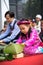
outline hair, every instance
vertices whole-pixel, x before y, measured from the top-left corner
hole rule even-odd
[[[21,32],[20,34],[21,38],[24,37],[28,38],[27,37],[24,33]],[[31,31],[32,33],[31,28],[29,28],[28,35],[29,39],[30,37],[30,36]]]
[[[20,20],[19,20],[17,24],[18,26],[22,24],[29,24],[31,23],[27,20],[29,19],[22,19]]]
[[[15,17],[15,16],[14,12],[8,11],[5,13],[5,18],[8,13],[11,18],[14,17]]]
[[[27,39],[27,37],[24,33],[20,32],[21,39],[22,37],[26,37]],[[30,26],[28,33],[28,37],[30,37],[31,29],[31,28]],[[29,22],[28,21],[28,19],[21,19],[20,22],[25,21]],[[27,26],[29,24],[24,24]]]

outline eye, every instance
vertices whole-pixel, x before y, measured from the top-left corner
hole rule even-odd
[[[24,29],[26,28],[21,28]]]
[[[24,30],[26,28],[21,28],[21,30]]]

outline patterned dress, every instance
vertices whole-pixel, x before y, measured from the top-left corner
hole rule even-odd
[[[20,37],[17,41],[18,44],[20,44],[24,43],[25,44],[24,51],[25,54],[32,54],[39,53],[43,53],[43,48],[38,45],[42,42],[41,41],[36,30],[32,28],[31,30],[32,32],[31,31],[30,36],[29,38],[27,33],[26,37],[27,35],[27,38],[23,38],[22,36],[22,39],[20,35]]]

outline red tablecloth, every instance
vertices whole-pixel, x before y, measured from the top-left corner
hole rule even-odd
[[[15,59],[11,61],[6,61],[0,62],[0,65],[43,65],[43,54],[38,54],[36,55],[32,55],[27,57],[16,59]]]

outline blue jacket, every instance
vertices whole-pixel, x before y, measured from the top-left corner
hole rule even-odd
[[[15,25],[14,22],[17,20],[15,18],[12,22],[12,24],[11,22],[9,26],[9,23],[8,26],[5,32],[0,35],[0,40],[3,40],[5,43],[10,42],[15,39],[18,34],[19,34],[20,30],[16,22]],[[11,30],[10,25],[13,26],[13,24],[14,24],[14,28],[15,29]],[[9,35],[10,33],[10,37]],[[11,32],[12,32],[12,33],[11,34]]]

